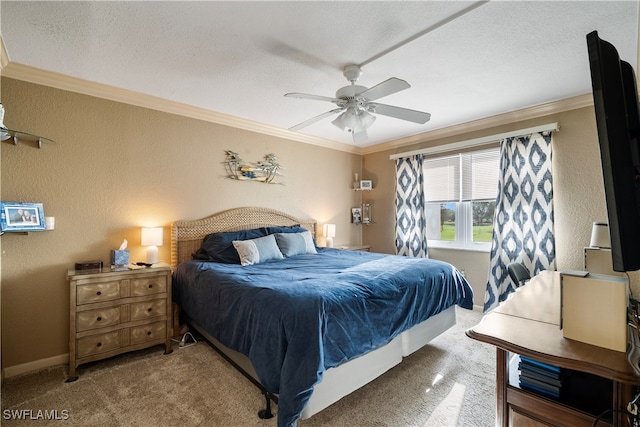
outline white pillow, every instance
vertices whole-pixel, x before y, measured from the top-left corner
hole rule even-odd
[[[285,257],[289,257],[301,254],[315,254],[317,253],[310,230],[298,233],[275,233],[276,242],[280,250]]]
[[[254,239],[232,242],[240,258],[241,264],[242,266],[257,264],[272,260],[284,259],[284,257],[280,251],[276,242],[274,235],[266,236]]]

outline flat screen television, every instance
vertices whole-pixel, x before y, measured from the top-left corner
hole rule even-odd
[[[613,269],[619,272],[640,270],[640,119],[638,107],[638,95],[634,70],[630,64],[620,59],[616,48],[610,43],[599,38],[597,31],[587,34],[587,42],[598,136],[599,141],[610,234]]]

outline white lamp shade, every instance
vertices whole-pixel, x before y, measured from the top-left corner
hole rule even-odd
[[[336,225],[334,224],[324,224],[323,226],[323,230],[325,238],[326,243],[326,247],[333,247],[333,238],[335,237],[336,231]]]
[[[362,132],[372,125],[376,118],[375,116],[364,110],[353,107],[349,107],[331,123],[343,130],[354,133],[358,133]]]
[[[325,237],[335,237],[336,229],[336,225],[334,224],[324,224],[323,229]]]
[[[592,232],[591,236],[590,245],[592,247],[605,248],[609,248],[611,247],[609,231],[607,223],[597,222],[593,222]]]
[[[143,227],[141,230],[141,244],[144,246],[148,246],[147,251],[147,263],[152,264],[158,263],[158,250],[157,246],[161,246],[163,243],[163,227]]]
[[[161,246],[163,243],[163,227],[143,227],[141,231],[141,244],[144,246]]]

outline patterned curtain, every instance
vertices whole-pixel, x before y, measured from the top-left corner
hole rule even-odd
[[[423,154],[404,158],[396,159],[396,194],[395,198],[396,214],[396,233],[395,242],[397,255],[428,258],[428,253],[424,201]]]
[[[521,262],[528,268],[532,275],[547,269],[555,270],[555,249],[551,150],[552,133],[545,135],[535,133],[531,135],[506,139],[501,142],[500,174],[496,204],[489,276],[485,297],[484,311],[488,311],[496,306],[515,290],[508,275],[507,266],[510,262]]]

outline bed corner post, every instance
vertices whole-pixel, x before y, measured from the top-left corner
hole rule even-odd
[[[272,394],[264,390],[263,391],[263,395],[265,396],[266,402],[266,408],[259,411],[258,414],[259,418],[264,419],[269,419],[273,418],[273,415],[271,410],[271,406]]]

